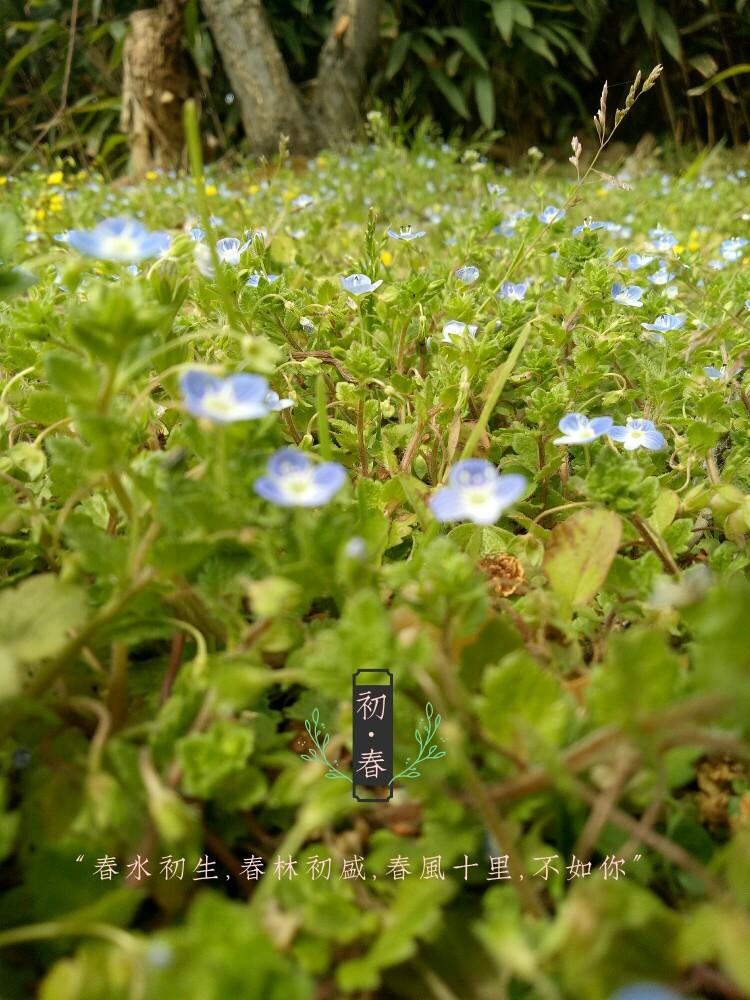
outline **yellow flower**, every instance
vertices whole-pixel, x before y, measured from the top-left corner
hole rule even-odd
[[[7,176],[0,176],[0,186],[7,184],[7,180],[8,180]]]
[[[63,180],[64,175],[62,171],[55,171],[47,176],[47,185],[59,185]]]
[[[699,234],[697,230],[693,229],[690,233],[689,238],[687,245],[688,250],[692,252],[696,252],[700,249]]]
[[[260,188],[260,186],[256,184],[252,184],[248,189],[248,194],[253,195],[259,192]]]
[[[292,200],[297,196],[297,192],[287,190],[283,193],[282,198],[286,203]]]
[[[205,194],[208,196],[213,196],[217,194],[217,187],[213,184],[208,184],[205,189]]]
[[[392,254],[385,249],[380,255],[380,260],[385,266],[389,266],[392,261]]]
[[[158,174],[154,171],[148,171],[145,175],[146,179],[149,180],[156,180],[158,176]]]
[[[678,255],[684,251],[685,247],[681,244],[676,244],[672,249],[675,254]]]
[[[606,196],[609,192],[606,188],[599,188],[596,193],[598,197],[602,197]]]
[[[34,213],[34,217],[37,221],[41,221],[45,219],[46,215],[45,211],[43,209],[39,209]]]

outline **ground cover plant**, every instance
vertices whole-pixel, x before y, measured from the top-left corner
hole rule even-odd
[[[382,997],[604,999],[640,981],[691,997],[741,997],[750,993],[750,797],[748,793],[750,448],[747,355],[750,326],[750,208],[745,167],[727,155],[700,157],[684,173],[584,170],[577,138],[564,170],[529,152],[528,167],[498,173],[478,151],[445,146],[423,131],[409,152],[377,113],[370,115],[371,144],[344,157],[325,154],[293,172],[284,160],[223,175],[201,166],[196,123],[188,105],[192,171],[113,186],[68,164],[1,179],[0,499],[1,995],[64,998]],[[362,667],[393,671],[397,771],[392,800],[367,807],[351,800],[351,674]],[[596,122],[602,145],[655,77],[636,81],[622,109],[608,108],[606,87]],[[619,996],[675,996],[654,986]]]

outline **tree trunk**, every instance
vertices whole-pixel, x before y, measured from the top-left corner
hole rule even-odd
[[[360,133],[362,121],[360,108],[367,81],[367,66],[379,40],[379,25],[381,6],[379,0],[338,0],[334,13],[332,29],[320,53],[316,82],[313,92],[313,102],[319,135],[326,145],[333,146],[353,140]]]
[[[254,153],[270,157],[278,150],[280,133],[290,138],[290,148],[293,153],[309,154],[317,148],[316,132],[308,117],[298,90],[292,83],[274,37],[261,0],[202,0],[202,7],[239,106],[243,124],[250,146]]]
[[[367,62],[377,43],[382,0],[337,0],[331,32],[321,51],[316,79],[309,88],[310,96],[304,96],[292,82],[270,26],[262,0],[201,0],[202,7],[239,106],[244,128],[252,153],[269,157],[278,151],[280,134],[289,136],[289,151],[294,154],[309,155],[324,147],[335,147],[355,137],[361,128],[360,104],[366,82]]]
[[[182,120],[182,104],[190,96],[187,70],[184,64],[180,46],[183,30],[183,13],[186,0],[161,0],[159,8],[135,11],[130,18],[131,29],[123,48],[123,79],[121,128],[128,133],[132,159],[132,172],[137,179],[155,167],[167,169],[179,166],[183,155],[184,135]]]

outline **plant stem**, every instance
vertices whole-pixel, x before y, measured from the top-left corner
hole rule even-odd
[[[318,375],[316,382],[316,400],[317,420],[318,438],[321,457],[328,462],[332,457],[332,448],[327,409],[327,396],[325,379],[323,375]]]
[[[522,329],[514,345],[505,361],[496,372],[496,379],[488,395],[478,419],[465,445],[461,455],[461,460],[471,457],[477,444],[488,424],[491,415],[501,395],[509,376],[518,360],[528,338],[528,329]]]

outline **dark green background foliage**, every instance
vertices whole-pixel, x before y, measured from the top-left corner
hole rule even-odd
[[[431,115],[446,133],[456,129],[468,134],[479,128],[504,133],[503,145],[518,153],[535,144],[558,145],[591,119],[603,78],[608,78],[613,99],[624,95],[637,70],[645,74],[657,61],[665,65],[657,104],[633,114],[620,138],[633,142],[648,130],[671,135],[676,144],[750,140],[750,65],[750,6],[743,0],[447,0],[435,3],[393,0],[384,4],[380,41],[370,72],[367,103],[383,102],[407,132],[425,115]],[[82,161],[97,160],[114,171],[124,167],[127,157],[123,137],[118,131],[122,48],[129,12],[144,5],[129,0],[80,0],[65,111],[43,137],[42,145],[53,153],[73,153]],[[0,77],[1,144],[10,164],[26,151],[60,108],[71,11],[69,0],[1,0]],[[237,105],[226,100],[231,89],[196,0],[186,7],[183,44],[195,93],[201,95],[215,152],[226,151],[243,138]],[[318,51],[329,28],[333,0],[267,0],[266,9],[293,79],[302,85],[314,77]],[[730,72],[703,93],[697,93],[718,74]]]

